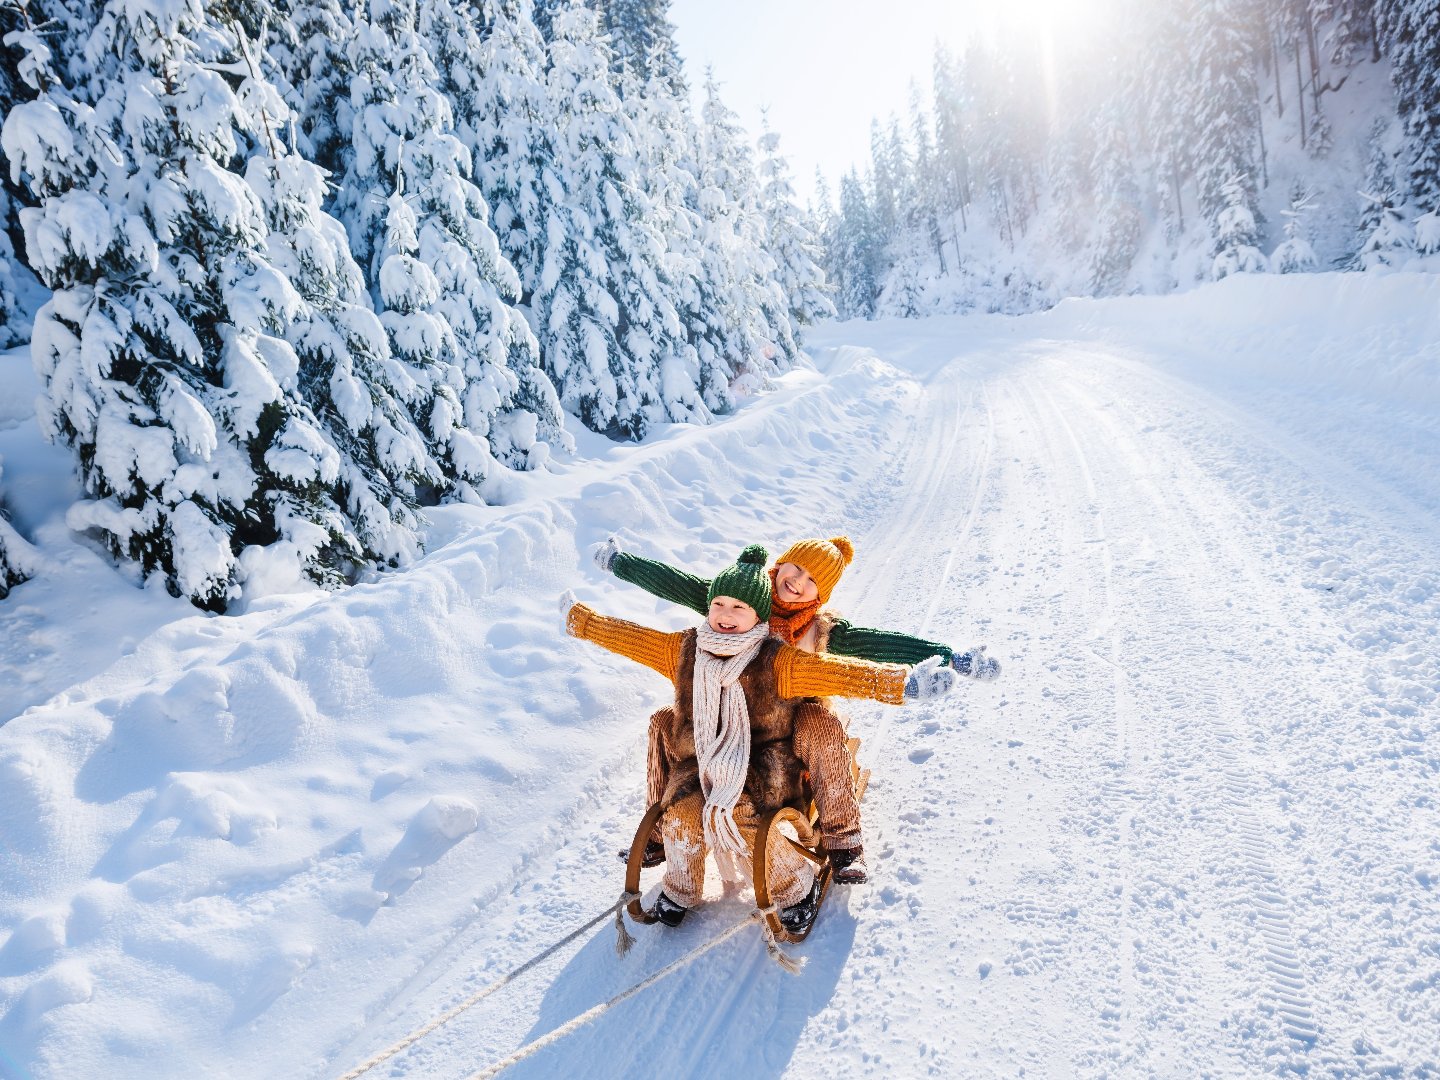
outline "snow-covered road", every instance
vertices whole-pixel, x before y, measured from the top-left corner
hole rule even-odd
[[[1397,415],[1375,439],[1343,446],[1306,436],[1355,424],[1348,403],[1217,393],[1167,372],[1142,350],[1060,339],[971,346],[938,328],[908,345],[944,363],[920,372],[925,392],[847,514],[859,554],[845,585],[848,614],[866,623],[983,639],[1008,664],[1004,680],[925,709],[854,709],[874,778],[864,810],[876,867],[871,887],[838,893],[804,951],[810,964],[799,981],[772,968],[753,934],[527,1063],[516,1075],[662,1075],[1249,1076],[1312,1069],[1324,1075],[1421,1075],[1440,1068],[1440,948],[1435,807],[1436,516],[1385,476]],[[413,1056],[415,1075],[464,1075],[447,1063],[496,1059],[706,939],[748,911],[739,898],[722,902],[679,932],[644,931],[641,949],[617,963],[603,933],[576,957],[477,1009]],[[493,912],[491,939],[508,936],[518,959],[561,925],[541,918],[534,934],[520,932],[539,892],[568,897],[568,910],[597,909],[613,897],[617,873],[598,887],[591,867],[623,836],[627,819],[603,808],[574,835],[575,855],[540,861],[509,909]],[[396,1032],[484,985],[463,962],[411,999],[387,1029]],[[1433,423],[1409,434],[1436,447]]]
[[[255,614],[208,654],[235,694],[246,641],[312,688],[306,655],[349,619],[392,616],[435,598],[418,583],[481,581],[477,596],[399,634],[398,668],[412,655],[473,678],[421,691],[396,676],[311,701],[307,734],[239,770],[257,802],[306,778],[333,816],[351,804],[378,821],[303,820],[278,794],[278,822],[252,843],[196,829],[199,811],[89,800],[99,876],[124,887],[76,944],[0,944],[0,1039],[18,1076],[77,1077],[65,1057],[114,1076],[337,1076],[483,988],[616,900],[624,845],[641,813],[643,718],[666,695],[663,681],[547,629],[554,593],[570,584],[600,608],[672,627],[686,620],[588,565],[588,544],[616,529],[633,549],[710,568],[740,544],[848,530],[858,553],[834,601],[852,620],[990,648],[1005,676],[925,707],[849,709],[872,779],[864,806],[872,884],[832,891],[796,979],[776,968],[750,929],[506,1075],[1087,1077],[1428,1076],[1440,1073],[1440,709],[1440,520],[1433,506],[1440,461],[1433,318],[1327,326],[1341,283],[1236,283],[1188,297],[1072,305],[1026,320],[973,318],[827,327],[811,341],[821,366],[711,431],[681,431],[576,472],[434,552],[401,602],[381,583],[351,597]],[[617,960],[608,925],[470,1009],[369,1074],[460,1080],[624,989],[748,915],[747,896],[718,896],[677,930],[638,928],[636,949]],[[107,970],[178,1010],[172,1039],[115,1037],[124,1005],[106,997]],[[4,927],[65,907],[83,927],[88,876],[50,873],[28,895],[6,894]],[[11,777],[63,744],[45,709],[34,709],[0,731]],[[162,661],[90,682],[97,711],[124,721],[137,684],[165,695]],[[460,794],[478,807],[479,831],[457,843],[425,831],[425,798]],[[501,686],[539,719],[527,730],[506,713],[467,737],[447,714],[422,726],[413,716],[489,707]],[[1396,381],[1369,389],[1324,350],[1369,348]],[[184,840],[119,870],[114,850],[164,823]],[[284,873],[249,851],[289,829],[294,850],[333,845]],[[134,909],[185,930],[174,948],[115,924]],[[89,989],[55,1005],[35,990],[84,969]],[[425,627],[445,625],[454,638],[423,653]],[[332,734],[342,697],[358,735]],[[248,968],[232,955],[238,942],[262,955]],[[92,746],[69,760],[96,770]],[[508,731],[526,751],[495,745]]]

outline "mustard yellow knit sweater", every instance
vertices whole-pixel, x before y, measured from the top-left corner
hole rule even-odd
[[[869,699],[896,705],[902,704],[908,668],[897,664],[880,664],[828,654],[811,654],[783,644],[773,660],[778,692],[784,698],[837,696]],[[585,604],[576,603],[567,614],[566,629],[572,636],[588,641],[647,666],[673,682],[677,681],[684,632],[666,633],[625,620],[601,615]]]

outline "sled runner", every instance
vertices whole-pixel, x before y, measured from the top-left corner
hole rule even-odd
[[[803,811],[790,805],[765,814],[757,826],[755,851],[768,853],[770,832],[787,825],[797,834],[794,839],[782,832],[781,838],[817,867],[821,906],[830,884],[832,869],[818,829],[818,814],[807,774],[802,774]],[[625,892],[635,895],[626,908],[633,921],[642,924],[653,924],[659,918],[644,908],[639,897],[645,847],[666,806],[658,801],[650,807],[637,828],[626,863]],[[754,859],[753,887],[757,907],[763,910],[771,908],[768,858]],[[860,739],[848,738],[847,745],[851,777],[857,802],[862,800],[871,771],[859,767],[857,756]],[[776,941],[790,943],[802,942],[813,928],[813,923],[803,933],[795,934],[786,929],[773,909],[764,916]]]

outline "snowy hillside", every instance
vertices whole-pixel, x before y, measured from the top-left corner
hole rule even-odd
[[[8,509],[47,567],[0,607],[0,1078],[337,1077],[462,1002],[614,902],[643,794],[644,719],[669,693],[659,676],[561,635],[555,600],[568,587],[602,611],[673,629],[691,619],[598,571],[588,548],[613,532],[629,549],[709,573],[747,544],[848,532],[858,553],[834,601],[854,621],[991,649],[1006,673],[930,706],[849,706],[873,778],[864,805],[872,884],[830,894],[797,979],[771,965],[753,928],[517,1068],[513,1076],[1216,1076],[1430,1076],[1440,1072],[1440,819],[1433,794],[1440,765],[1440,282],[1433,275],[1236,277],[1179,296],[1069,301],[1043,314],[830,324],[811,336],[813,360],[710,427],[660,426],[642,444],[618,446],[569,424],[577,455],[514,478],[503,505],[429,508],[428,553],[411,567],[337,593],[262,591],[238,614],[218,617],[127,582],[65,526],[70,455],[40,442],[29,405],[36,391],[24,350],[0,356],[0,450]],[[717,898],[678,929],[637,928],[638,947],[617,960],[608,923],[367,1075],[465,1078],[723,932],[752,909],[711,882]]]

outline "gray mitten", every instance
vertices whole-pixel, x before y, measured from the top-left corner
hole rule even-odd
[[[595,563],[601,570],[608,573],[612,571],[613,564],[616,557],[622,550],[616,537],[612,535],[605,541],[596,545],[592,551],[592,556]]]
[[[958,675],[972,678],[978,681],[993,681],[999,677],[1001,670],[1000,661],[985,655],[986,646],[982,645],[973,648],[967,653],[952,653],[951,665]]]
[[[573,590],[566,589],[559,600],[559,610],[561,618],[561,632],[568,636],[570,635],[569,616],[571,609],[579,602]]]
[[[903,696],[906,701],[917,701],[937,698],[949,692],[955,684],[957,676],[953,669],[942,666],[942,659],[938,656],[932,656],[915,666],[911,671],[906,682]]]

